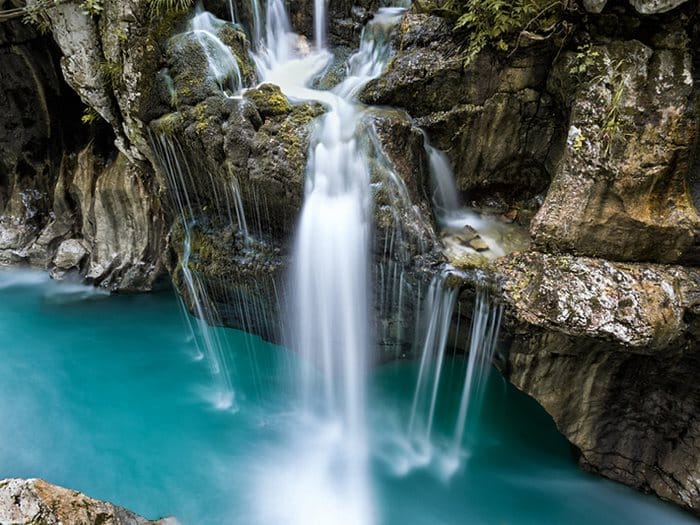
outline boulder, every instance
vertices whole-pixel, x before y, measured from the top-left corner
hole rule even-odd
[[[0,481],[0,522],[16,525],[83,525],[92,524],[113,525],[177,525],[177,521],[172,518],[151,521],[139,516],[128,510],[103,501],[93,499],[79,492],[52,485],[41,479],[6,479]]]
[[[83,240],[75,239],[69,239],[62,242],[56,251],[53,261],[54,269],[60,271],[65,271],[73,269],[79,269],[87,256],[89,255],[89,248]]]

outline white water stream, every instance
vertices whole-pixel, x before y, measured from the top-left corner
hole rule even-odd
[[[311,140],[304,201],[295,241],[291,282],[293,333],[290,339],[303,358],[301,385],[303,419],[287,459],[281,459],[275,467],[277,477],[266,470],[263,494],[269,493],[270,476],[278,481],[277,489],[294,498],[292,505],[277,505],[276,512],[268,516],[268,523],[371,525],[375,520],[369,471],[369,450],[366,415],[366,372],[372,340],[369,330],[369,247],[372,225],[369,157],[358,135],[364,109],[354,102],[354,95],[371,79],[381,73],[389,58],[389,31],[401,19],[402,9],[381,9],[369,24],[359,50],[349,62],[347,79],[332,91],[318,91],[308,87],[333,58],[324,48],[325,6],[323,0],[316,2],[315,49],[311,51],[303,46],[303,40],[292,32],[281,0],[268,1],[266,43],[255,57],[260,80],[277,84],[290,99],[322,102],[328,111],[317,121]],[[259,508],[268,508],[268,501],[263,501]]]

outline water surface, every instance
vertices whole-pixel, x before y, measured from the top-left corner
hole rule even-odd
[[[326,442],[339,438],[322,425],[302,443],[290,444],[290,439],[299,439],[295,400],[296,356],[236,330],[218,329],[229,354],[238,410],[217,410],[210,368],[201,360],[173,292],[133,296],[107,296],[81,286],[55,283],[37,272],[0,272],[0,477],[39,477],[121,505],[147,516],[175,515],[184,525],[279,523],[279,509],[294,508],[302,518],[314,509],[313,524],[340,524],[332,506],[341,504],[332,488],[314,483]],[[552,421],[537,404],[492,374],[480,420],[467,434],[464,446],[469,452],[460,469],[448,479],[438,450],[421,456],[407,450],[403,432],[417,373],[417,362],[399,362],[376,369],[369,377],[372,492],[379,524],[388,525],[543,524],[652,524],[697,523],[693,518],[662,502],[578,470],[566,442],[557,432]],[[447,437],[459,402],[464,360],[456,358],[445,363],[446,376],[440,391],[437,444],[442,426]]]

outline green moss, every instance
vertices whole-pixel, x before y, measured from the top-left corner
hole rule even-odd
[[[113,89],[117,89],[121,82],[123,70],[123,67],[121,63],[114,61],[106,60],[100,64],[100,69],[105,78],[112,87]]]
[[[154,132],[160,134],[168,136],[174,136],[184,121],[184,120],[180,112],[174,112],[165,115],[151,123],[151,126]]]
[[[276,116],[290,113],[292,110],[292,106],[287,99],[278,86],[270,84],[264,84],[256,88],[246,91],[244,96],[254,102],[261,116]]]
[[[249,54],[250,47],[245,32],[236,25],[230,24],[226,24],[218,30],[217,35],[221,40],[232,52],[237,60],[242,78],[251,81],[255,78],[255,70]]]

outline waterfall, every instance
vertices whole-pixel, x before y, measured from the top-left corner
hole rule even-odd
[[[191,199],[197,195],[193,190],[194,184],[193,174],[184,158],[181,148],[175,139],[161,135],[150,137],[152,148],[166,177],[170,194],[179,217],[183,231],[183,253],[180,263],[181,273],[195,317],[193,322],[186,316],[195,342],[201,355],[206,357],[215,381],[216,390],[209,398],[217,409],[236,409],[235,396],[226,349],[213,327],[220,324],[219,316],[209,298],[204,285],[190,267],[190,260],[192,252],[192,231],[196,221],[195,204]],[[187,307],[181,298],[180,303],[185,312]]]
[[[365,29],[358,52],[349,60],[347,78],[332,91],[317,91],[308,86],[330,61],[331,54],[322,48],[325,6],[323,2],[316,2],[316,50],[305,49],[300,38],[292,32],[281,0],[268,0],[265,46],[254,57],[260,79],[278,84],[291,100],[320,101],[328,111],[316,121],[310,142],[304,202],[295,236],[290,276],[292,333],[290,340],[302,359],[300,383],[302,416],[296,444],[275,469],[277,476],[267,471],[264,492],[268,492],[271,483],[290,498],[299,497],[294,505],[280,506],[271,516],[267,499],[260,507],[265,507],[264,521],[271,523],[302,523],[372,525],[375,521],[370,485],[367,422],[366,375],[372,341],[369,318],[370,241],[373,230],[373,216],[368,142],[362,137],[364,110],[355,100],[355,95],[367,82],[382,72],[389,58],[389,33],[401,17],[403,10],[381,9]],[[299,494],[299,486],[305,487],[304,494]]]
[[[424,133],[425,147],[428,156],[430,171],[433,182],[433,203],[439,218],[452,215],[459,210],[459,203],[458,192],[449,160],[445,154],[439,150],[429,145],[426,135]]]
[[[211,13],[204,11],[199,5],[196,14],[189,23],[188,32],[194,36],[205,54],[209,71],[223,92],[234,94],[238,93],[243,87],[243,83],[239,65],[237,59],[229,47],[222,42],[216,35],[217,29],[225,23],[217,19]]]
[[[439,429],[435,421],[440,389],[443,383],[447,383],[451,370],[445,370],[444,360],[458,293],[457,289],[445,285],[453,270],[447,269],[433,279],[424,299],[421,356],[419,370],[404,436],[395,436],[394,451],[387,454],[386,460],[396,473],[403,475],[416,468],[432,467],[441,478],[448,480],[463,464],[464,458],[469,456],[469,443],[465,443],[466,430],[475,426],[479,416],[485,388],[499,334],[502,316],[502,306],[493,303],[486,287],[478,286],[474,306],[470,332],[466,335],[469,353],[464,373],[459,408],[455,416],[451,435],[446,435],[443,428]],[[458,327],[453,337],[461,336]]]
[[[427,324],[425,330],[419,373],[413,398],[408,428],[409,440],[425,450],[429,448],[435,412],[445,350],[458,290],[454,288],[445,288],[445,280],[449,274],[445,271],[434,278],[427,293],[425,308]],[[423,416],[424,421],[417,421],[426,411],[428,416]]]
[[[462,445],[470,407],[473,412],[473,418],[478,417],[484,393],[485,386],[499,334],[503,311],[503,306],[490,304],[489,295],[487,289],[478,289],[475,301],[470,340],[468,361],[458,415],[456,421],[453,440],[453,453],[457,456]]]
[[[325,46],[326,18],[326,0],[314,0],[314,42],[317,49],[321,49]]]

